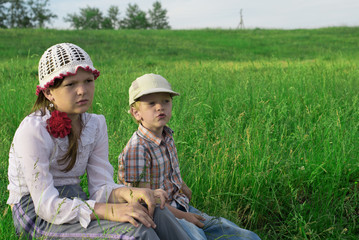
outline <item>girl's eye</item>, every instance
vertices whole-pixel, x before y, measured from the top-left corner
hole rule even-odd
[[[153,105],[155,104],[155,102],[151,102],[148,104]]]
[[[64,85],[68,87],[73,86],[73,83],[68,83]]]
[[[93,79],[88,79],[87,82],[90,83],[94,81]]]

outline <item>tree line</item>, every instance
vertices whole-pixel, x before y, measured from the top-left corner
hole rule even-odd
[[[141,10],[137,4],[128,4],[128,6],[124,18],[120,19],[120,12],[118,6],[110,6],[107,12],[107,16],[103,15],[99,8],[85,7],[87,8],[81,8],[79,14],[74,13],[72,14],[67,14],[67,17],[64,18],[65,21],[70,23],[73,28],[78,29],[168,29],[170,28],[167,15],[167,10],[162,8],[161,2],[157,1],[152,4],[152,9],[148,10],[148,14],[142,10]]]
[[[0,28],[43,28],[47,22],[49,22],[53,19],[58,17],[54,14],[48,9],[49,0],[30,0],[26,1],[22,0],[10,0],[8,1],[4,0],[0,0]]]
[[[160,1],[153,2],[152,9],[149,9],[147,13],[139,8],[138,4],[128,4],[125,15],[121,20],[120,15],[120,9],[116,6],[110,6],[107,11],[107,15],[104,15],[99,8],[87,6],[86,8],[80,8],[80,13],[71,13],[64,17],[64,21],[70,23],[70,26],[76,29],[171,29],[168,21],[167,10],[162,8]],[[11,1],[0,0],[0,28],[44,28],[46,23],[50,23],[54,19],[58,16],[54,14],[48,9],[49,0],[9,0]]]

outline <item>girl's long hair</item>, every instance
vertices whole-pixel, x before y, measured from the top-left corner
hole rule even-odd
[[[61,165],[68,165],[63,169],[62,170],[63,172],[67,172],[71,170],[74,166],[76,162],[78,147],[78,139],[81,133],[82,127],[82,122],[81,123],[81,128],[79,132],[79,136],[75,135],[72,127],[70,133],[68,136],[69,147],[67,151],[63,157],[58,160],[58,164]],[[39,92],[38,97],[32,109],[32,112],[40,111],[43,117],[46,113],[46,109],[50,110],[50,114],[54,109],[55,111],[54,107],[50,107],[50,103],[51,103],[45,96],[43,92],[41,92],[43,91]],[[49,87],[50,89],[54,89],[60,86],[63,80],[64,79],[56,79],[53,86]],[[82,120],[80,117],[80,121],[82,121]]]

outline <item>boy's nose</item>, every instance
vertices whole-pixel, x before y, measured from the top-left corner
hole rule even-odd
[[[156,109],[158,110],[162,110],[163,109],[163,105],[161,103],[157,103],[159,104],[156,104]]]

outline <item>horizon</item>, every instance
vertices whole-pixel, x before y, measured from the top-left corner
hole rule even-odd
[[[186,29],[205,29],[209,28],[218,29],[236,29],[240,28],[251,29],[259,28],[268,29],[310,29],[332,27],[352,27],[359,26],[359,19],[357,16],[357,9],[359,9],[359,1],[351,0],[303,0],[299,2],[289,3],[285,0],[275,0],[271,2],[260,0],[253,1],[247,0],[241,1],[240,6],[237,0],[224,0],[219,2],[212,0],[186,0],[179,3],[173,0],[164,0],[160,1],[162,8],[167,10],[168,21],[171,28],[175,30]],[[69,23],[64,22],[63,18],[68,14],[79,13],[80,8],[93,7],[99,8],[103,15],[107,15],[108,8],[112,5],[118,6],[120,11],[119,18],[123,18],[129,3],[138,5],[141,10],[147,12],[152,9],[152,5],[156,0],[151,1],[139,0],[127,0],[119,2],[115,0],[105,0],[100,2],[93,0],[85,1],[81,0],[75,2],[67,0],[59,1],[50,0],[48,8],[59,17],[51,21],[51,24],[47,24],[50,28],[61,29],[71,29]],[[241,26],[241,9],[243,25]],[[70,10],[67,5],[72,5]],[[232,7],[237,4],[239,7]]]

